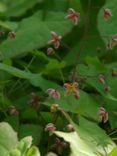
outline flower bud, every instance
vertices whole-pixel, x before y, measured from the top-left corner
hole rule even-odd
[[[51,111],[52,113],[56,113],[58,111],[59,105],[57,104],[53,104],[51,107]]]
[[[101,74],[98,76],[98,80],[103,84],[105,84],[105,76]]]
[[[18,116],[19,115],[19,111],[17,110],[15,106],[10,106],[9,110],[9,114],[13,116]]]
[[[52,132],[56,130],[56,128],[54,124],[52,123],[48,123],[45,128],[45,131]]]
[[[50,48],[47,49],[47,55],[53,55],[54,53],[54,49],[50,47]]]
[[[49,95],[50,96],[56,99],[60,99],[61,96],[59,92],[56,90],[52,88],[49,88],[47,91],[47,92]]]
[[[68,124],[67,127],[68,131],[72,132],[73,130],[74,132],[74,128],[72,124]]]
[[[113,77],[116,76],[117,76],[117,68],[112,68],[111,72]]]
[[[8,36],[12,39],[14,39],[16,37],[16,33],[13,31],[12,31],[8,33]]]
[[[110,92],[111,89],[110,86],[107,86],[104,88],[105,92]]]

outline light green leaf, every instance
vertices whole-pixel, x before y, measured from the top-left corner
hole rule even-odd
[[[71,152],[70,156],[96,156],[94,153],[94,152],[93,148],[89,147],[80,137],[76,132],[68,133],[56,131],[55,134],[60,137],[64,138],[65,140],[66,141],[70,143]]]
[[[40,153],[37,147],[33,146],[28,150],[28,151],[25,156],[40,156]]]
[[[117,147],[116,147],[107,155],[110,156],[116,156],[117,154]]]
[[[17,135],[16,133],[9,124],[5,122],[1,122],[0,125],[0,156],[2,153],[2,156],[6,156],[7,153],[14,148],[15,148],[18,142]]]

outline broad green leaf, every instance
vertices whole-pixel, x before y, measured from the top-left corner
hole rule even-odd
[[[71,22],[67,20],[65,20],[65,14],[61,12],[48,12],[48,13],[45,19],[43,21],[43,12],[40,11],[29,17],[25,19],[19,23],[19,27],[16,33],[16,38],[11,40],[12,39],[8,39],[3,42],[0,46],[0,51],[1,59],[10,58],[15,57],[19,55],[26,54],[26,53],[35,49],[40,48],[46,45],[47,45],[48,41],[50,40],[51,36],[50,32],[53,31],[54,31],[63,36],[63,35],[67,33],[71,30],[72,26]]]
[[[16,30],[18,27],[18,23],[16,22],[4,21],[0,21],[0,26],[6,29],[11,30]]]
[[[6,5],[2,2],[0,2],[0,13],[4,13],[6,10]]]
[[[42,127],[38,126],[40,125],[30,124],[22,124],[24,125],[20,125],[19,132],[18,132],[20,140],[21,139],[27,136],[32,136],[33,140],[33,144],[38,145],[40,141],[42,134]]]
[[[0,0],[3,1],[3,5],[5,5],[5,11],[3,12],[4,14],[3,15],[7,17],[17,17],[23,15],[25,12],[26,14],[26,11],[34,7],[36,4],[39,5],[39,3],[43,1],[44,0],[35,0],[31,1],[27,0],[17,0],[19,1],[16,0],[8,1]]]
[[[18,77],[19,78],[26,79],[30,81],[32,85],[40,87],[44,92],[49,88],[51,87],[52,88],[60,88],[60,86],[56,84],[51,81],[45,79],[40,75],[42,74],[34,74],[29,72],[23,71],[11,66],[9,66],[5,64],[0,63],[0,70],[6,71],[7,72],[13,75],[14,76]]]
[[[103,7],[102,9],[101,7],[98,17],[98,27],[102,38],[106,44],[107,45],[109,41],[114,34],[117,34],[117,27],[114,26],[117,24],[116,15],[117,17],[117,9],[116,4],[117,6],[117,1],[115,0],[109,1],[111,0],[106,0],[106,2],[104,6]],[[103,16],[103,8],[107,9],[106,8],[110,9],[113,15],[114,16],[109,17],[108,20],[105,20]]]
[[[16,133],[9,124],[5,122],[1,122],[0,125],[0,156],[2,153],[2,156],[6,156],[9,151],[16,147],[17,143],[18,143],[17,134]]]
[[[28,105],[27,109],[22,112],[21,113],[21,119],[26,120],[31,120],[35,121],[38,120],[38,116],[37,111],[33,108],[29,108],[29,107]],[[24,108],[25,108],[25,107],[24,106]]]
[[[76,33],[73,39],[73,44],[72,46],[70,41],[70,51],[66,56],[64,60],[67,62],[67,65],[74,65],[74,63],[76,64],[82,61],[83,60],[84,62],[84,58],[87,56],[93,56],[91,57],[98,56],[102,56],[106,54],[107,56],[107,51],[103,42],[98,31],[97,26],[97,17],[99,9],[103,4],[104,2],[104,0],[99,1],[95,0],[96,1],[91,1],[91,3],[88,1],[82,0],[81,2],[83,11],[84,13],[82,18],[81,16],[81,21],[79,21],[84,23],[84,27],[80,28],[76,28],[80,31]],[[71,3],[74,3],[74,1],[79,2],[76,0],[71,0]],[[97,49],[101,49],[99,51],[99,53]],[[75,8],[77,7],[76,5]]]
[[[44,8],[45,14],[48,13],[48,10],[59,11],[66,11],[67,7],[68,7],[68,3],[70,3],[66,0],[51,0],[51,4],[49,0],[48,2],[47,0],[43,3],[45,4]]]
[[[83,77],[87,78],[86,81],[86,83],[90,86],[94,88],[104,97],[111,100],[116,101],[117,101],[117,99],[115,95],[111,94],[111,91],[110,93],[105,91],[105,85],[103,85],[103,84],[99,82],[98,78],[99,74],[102,74],[106,76],[110,70],[107,66],[105,66],[100,62],[99,61],[99,60],[95,58],[94,60],[89,57],[86,60],[86,61],[88,64],[88,66],[82,64],[77,66],[77,71],[78,75],[82,76]],[[110,76],[107,76],[106,78],[107,80],[109,86],[111,82],[108,81],[108,77]]]
[[[84,140],[88,143],[92,142],[95,146],[95,147],[98,151],[98,147],[100,149],[102,148],[103,153],[105,148],[106,150],[106,147],[108,152],[108,148],[107,147],[108,145],[113,147],[114,146],[115,146],[114,142],[109,137],[104,130],[99,127],[96,123],[91,122],[80,116],[79,119],[79,125],[81,126],[77,126],[76,129],[76,130],[78,133],[82,138],[82,139],[86,139]]]
[[[98,81],[97,78],[93,78],[95,79],[90,80],[92,79],[88,80],[87,79],[87,83],[91,86],[95,88],[96,88],[97,91],[103,96],[108,99],[115,101],[117,101],[117,98],[112,95],[108,92],[107,93],[104,89],[105,86]]]

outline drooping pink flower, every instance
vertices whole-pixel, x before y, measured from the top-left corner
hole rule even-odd
[[[108,112],[104,109],[106,108],[100,107],[98,113],[100,118],[102,122],[106,123],[108,120]]]
[[[59,92],[56,90],[52,88],[49,88],[47,91],[47,92],[49,95],[50,96],[56,99],[60,99],[60,95],[61,96]]]
[[[76,26],[78,24],[80,16],[80,13],[76,12],[74,9],[70,8],[69,7],[68,14],[65,18],[68,19],[72,20]]]
[[[53,31],[51,31],[51,40],[47,43],[54,46],[54,48],[57,48],[55,49],[59,48],[61,39],[62,39],[62,36],[58,36],[57,33],[56,33]]]
[[[108,18],[112,16],[112,13],[110,9],[106,8],[105,10],[104,8],[103,15],[104,19],[107,20],[108,20]]]

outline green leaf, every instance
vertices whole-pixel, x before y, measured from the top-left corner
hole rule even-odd
[[[6,156],[40,156],[40,154],[38,148],[34,146],[31,147],[32,141],[32,137],[30,136],[23,138],[18,144],[16,148],[10,151],[8,155]]]
[[[67,20],[65,20],[65,14],[61,12],[48,12],[48,13],[45,19],[43,21],[43,12],[39,11],[32,16],[23,20],[19,25],[20,25],[16,33],[16,38],[11,40],[12,39],[8,39],[3,42],[0,46],[0,51],[1,59],[10,58],[15,57],[19,55],[26,54],[26,53],[35,49],[40,48],[46,45],[50,39],[51,35],[50,32],[53,31],[54,31],[63,36],[63,35],[67,33],[71,30],[72,26],[71,22]]]
[[[0,125],[0,154],[2,154],[2,156],[6,156],[9,151],[16,147],[17,143],[18,143],[17,134],[16,133],[9,124],[5,122],[1,122]]]
[[[106,0],[106,2],[102,9],[101,8],[98,16],[98,27],[102,38],[106,44],[106,46],[108,42],[114,34],[117,34],[117,27],[114,26],[117,25],[117,21],[116,19],[117,13],[117,9],[116,4],[117,6],[117,2],[116,0],[110,1],[111,0]],[[109,17],[107,21],[105,19],[104,21],[103,12],[103,8],[107,9],[106,8],[110,9],[113,15],[114,16]]]
[[[40,125],[30,124],[22,124],[24,125],[20,125],[19,132],[18,132],[20,140],[21,139],[27,136],[32,136],[33,140],[33,144],[38,145],[40,141],[42,134],[42,127],[38,126]]]
[[[6,5],[2,2],[0,2],[0,13],[4,13],[6,10]]]
[[[54,83],[51,81],[45,79],[40,75],[42,74],[34,74],[29,72],[23,71],[11,66],[1,63],[0,64],[0,70],[6,71],[7,72],[13,75],[14,76],[18,77],[19,78],[26,79],[30,81],[32,85],[40,87],[44,92],[49,88],[51,87],[52,88],[60,88],[60,86],[55,83]]]
[[[3,3],[5,6],[6,7],[3,15],[7,17],[17,17],[23,15],[25,12],[26,14],[26,11],[32,8],[37,4],[37,5],[41,2],[43,1],[41,0],[35,0],[31,1],[27,0],[20,0],[18,1],[14,0],[10,1],[12,2],[6,1],[1,0],[5,3]]]
[[[38,148],[34,146],[32,146],[28,151],[25,156],[40,156],[40,154]]]
[[[16,30],[18,27],[18,23],[17,22],[5,21],[0,21],[0,26],[6,29],[11,30]]]
[[[91,85],[92,87],[96,88],[97,91],[104,97],[111,100],[116,101],[117,101],[117,97],[116,99],[112,94],[111,96],[111,93],[106,92],[104,89],[104,85],[100,83],[97,79],[98,78],[93,78],[95,79],[91,79],[87,80],[87,84]]]

